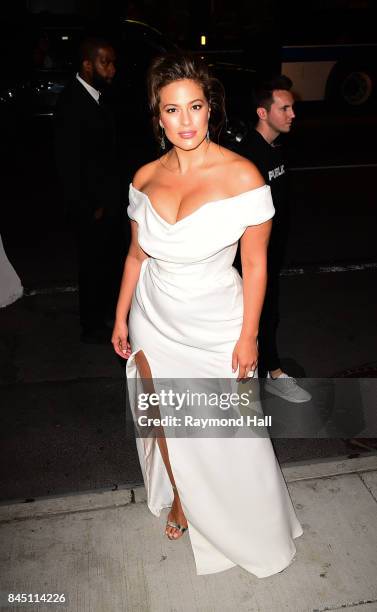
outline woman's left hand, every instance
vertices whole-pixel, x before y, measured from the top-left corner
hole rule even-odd
[[[238,367],[238,374],[237,381],[239,381],[250,376],[250,372],[254,372],[257,366],[258,360],[258,353],[257,342],[255,338],[246,338],[241,336],[235,346],[232,356],[232,369],[233,373],[236,372]]]

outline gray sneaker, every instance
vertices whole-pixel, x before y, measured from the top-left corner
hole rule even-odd
[[[293,378],[284,373],[275,378],[268,377],[264,386],[265,390],[290,402],[297,403],[302,403],[310,401],[312,396],[304,389],[298,385],[296,379]]]

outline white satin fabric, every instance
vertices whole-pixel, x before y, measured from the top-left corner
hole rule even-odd
[[[207,203],[175,224],[170,224],[157,213],[147,195],[130,184],[128,215],[138,223],[138,240],[141,247],[149,256],[142,265],[129,316],[129,337],[133,352],[126,365],[131,408],[135,416],[139,378],[134,357],[139,350],[143,351],[149,363],[154,379],[192,379],[196,378],[235,379],[237,373],[232,373],[231,356],[242,326],[243,307],[242,280],[233,266],[238,241],[248,226],[261,224],[275,215],[270,190],[266,185],[233,197]],[[281,571],[290,564],[296,551],[293,539],[303,534],[269,438],[201,438],[166,438],[172,470],[189,527],[189,532],[198,574],[215,573],[238,565],[258,577],[265,577]],[[157,443],[150,438],[137,438],[137,446],[147,494],[148,508],[158,517],[162,508],[172,506],[173,492]]]
[[[13,267],[7,258],[0,234],[0,308],[4,307],[9,305],[18,299],[23,295],[23,288],[20,280]]]

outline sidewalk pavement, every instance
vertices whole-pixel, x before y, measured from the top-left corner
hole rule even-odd
[[[5,604],[6,593],[56,593],[65,595],[66,603],[51,605],[33,605],[33,610],[57,609],[72,612],[231,612],[235,610],[253,612],[320,612],[343,609],[358,612],[376,612],[377,605],[377,454],[355,459],[340,458],[308,464],[291,464],[283,469],[298,516],[304,528],[304,535],[296,540],[297,554],[293,563],[281,573],[264,579],[259,579],[237,567],[221,573],[203,576],[196,575],[191,547],[187,535],[173,543],[163,536],[167,510],[158,519],[151,514],[146,506],[144,489],[91,493],[44,499],[28,504],[0,505],[0,530],[2,565],[1,591],[2,597],[0,609],[5,612],[16,608]]]
[[[260,580],[237,567],[218,574],[197,577],[188,535],[173,543],[164,536],[166,512],[158,520],[147,510],[143,488],[49,497],[29,503],[7,503],[0,506],[0,589],[3,599],[0,610],[17,609],[4,605],[4,593],[65,593],[68,603],[57,608],[71,612],[235,612],[321,612],[333,610],[377,611],[377,454],[362,457],[285,465],[284,472],[305,534],[296,540],[297,554],[295,562],[281,574]],[[2,312],[2,336],[0,344],[0,390],[5,398],[3,413],[9,426],[2,431],[9,444],[2,471],[8,482],[8,499],[37,488],[48,475],[67,490],[102,487],[104,482],[124,482],[132,470],[131,454],[125,455],[123,433],[115,437],[116,426],[123,432],[120,401],[113,402],[123,373],[108,347],[83,346],[78,342],[77,293],[61,293],[27,297]],[[306,376],[327,377],[343,370],[376,361],[376,340],[370,322],[375,319],[376,271],[354,273],[287,277],[282,282],[282,318],[279,337],[283,357],[292,356]],[[104,442],[116,450],[105,463],[101,453],[108,450]],[[33,606],[33,610],[57,609],[47,604]],[[65,466],[64,481],[56,467]],[[292,440],[303,448],[306,441]],[[359,299],[368,290],[368,301]]]

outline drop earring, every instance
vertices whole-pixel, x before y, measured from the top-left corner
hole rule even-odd
[[[165,150],[166,146],[166,144],[164,134],[164,129],[161,125],[161,131],[160,146],[163,151]]]
[[[209,129],[208,131],[207,129],[206,140],[208,144],[210,141]]]

